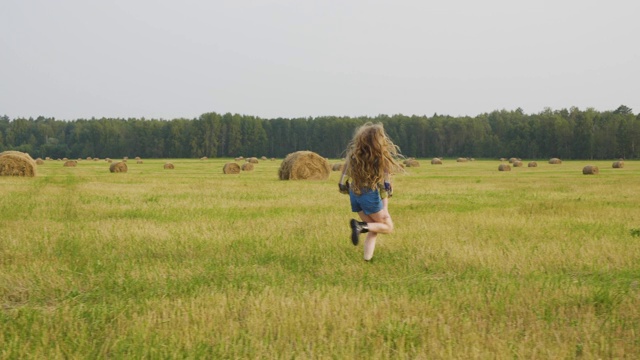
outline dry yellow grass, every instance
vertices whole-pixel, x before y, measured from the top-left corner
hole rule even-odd
[[[497,162],[479,160],[460,166],[451,160],[440,166],[407,169],[407,174],[396,176],[390,207],[397,231],[380,237],[372,263],[362,262],[362,248],[350,244],[347,222],[351,217],[347,196],[337,193],[338,172],[332,172],[328,180],[286,182],[278,180],[278,162],[263,162],[252,171],[231,178],[219,170],[230,159],[182,159],[175,171],[165,172],[160,165],[167,160],[149,160],[130,169],[126,177],[109,175],[100,163],[85,163],[72,172],[51,161],[40,166],[37,178],[0,177],[0,358],[462,358],[466,359],[633,358],[640,350],[637,334],[640,330],[640,240],[631,230],[640,228],[637,202],[639,163],[627,160],[624,169],[612,169],[609,162],[589,162],[601,168],[599,176],[587,177],[579,173],[585,163],[564,161],[561,167],[540,161],[537,168],[518,167],[507,173],[496,173]]]

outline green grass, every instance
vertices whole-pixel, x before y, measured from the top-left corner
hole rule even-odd
[[[279,181],[276,173],[281,161],[261,161],[252,172],[224,176],[222,166],[230,159],[167,159],[128,163],[128,173],[111,174],[105,161],[80,161],[75,169],[53,160],[39,166],[36,178],[0,177],[0,359],[48,358],[387,358],[464,359],[633,358],[640,354],[640,203],[640,162],[627,161],[624,169],[613,169],[609,161],[567,161],[557,166],[538,160],[538,168],[513,168],[511,172],[498,172],[499,161],[489,160],[461,163],[446,158],[444,165],[430,166],[427,160],[395,178],[390,208],[396,231],[379,237],[373,262],[362,261],[362,248],[350,243],[348,221],[352,217],[347,196],[337,192],[338,171],[325,181]],[[582,175],[583,165],[598,165],[599,175]],[[176,165],[174,170],[163,170],[166,160]]]

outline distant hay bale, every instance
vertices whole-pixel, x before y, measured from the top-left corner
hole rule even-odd
[[[499,171],[511,171],[511,166],[507,164],[500,164],[498,168]]]
[[[128,156],[124,156],[123,159],[123,161],[125,161],[129,159]]]
[[[262,156],[261,159],[262,160],[267,160],[267,157],[266,156]]]
[[[98,161],[101,159],[99,158],[95,157],[97,158],[93,158],[93,161]]]
[[[51,157],[45,157],[45,160],[52,160]]]
[[[460,162],[466,162],[469,160],[466,158],[460,157],[455,161]]]
[[[519,160],[516,160],[511,164],[515,167],[521,167],[523,166],[523,162]]]
[[[615,168],[624,168],[624,161],[615,161],[614,163],[613,161],[612,167]]]
[[[92,160],[92,157],[87,157],[86,160]]]
[[[137,157],[136,155],[135,160],[141,160],[141,159],[138,155]]]
[[[241,166],[241,170],[244,171],[253,171],[254,167],[254,164],[250,162],[246,162]]]
[[[175,169],[175,166],[171,163],[168,162],[163,165],[164,170],[165,169]]]
[[[137,160],[136,163],[139,164],[143,164],[143,160]]]
[[[112,163],[114,161],[112,159],[108,159],[106,160],[108,163]]]
[[[549,164],[560,164],[563,162],[558,158],[552,158],[549,160]]]
[[[517,158],[513,157],[509,159],[509,163],[511,163],[511,164],[518,160]]]
[[[528,163],[528,167],[536,167],[538,166],[537,162],[533,161]]]
[[[65,157],[61,159],[63,160],[61,161],[68,161],[69,159]]]
[[[37,163],[31,158],[29,154],[17,151],[6,151],[1,153],[0,154],[0,176],[12,176],[33,177],[36,175]]]
[[[35,161],[37,165],[41,165],[45,163],[44,160],[40,159],[42,158],[37,158]]]
[[[504,158],[500,158],[500,161],[505,161],[508,159]]]
[[[441,159],[439,158],[434,158],[431,160],[431,164],[434,165],[441,165],[443,164]]]
[[[328,161],[323,157],[311,151],[298,151],[293,153],[288,154],[282,162],[279,169],[278,174],[280,180],[327,180],[331,172],[331,167]]]
[[[223,168],[223,173],[226,174],[239,174],[241,170],[241,166],[236,163],[226,163]]]
[[[205,156],[203,157],[201,157],[200,160],[206,160],[209,158]]]
[[[344,168],[344,163],[336,163],[332,165],[332,171],[342,171]]]
[[[420,167],[420,163],[416,159],[410,158],[403,162],[406,167]]]
[[[255,164],[259,163],[258,159],[255,157],[251,157],[246,160],[247,162]]]
[[[599,174],[599,168],[596,166],[592,165],[588,165],[584,167],[582,172],[583,172],[584,175],[594,175]]]
[[[69,161],[64,161],[66,162],[62,165],[65,167],[76,167],[77,165],[77,161],[75,160],[67,160]]]
[[[119,162],[117,162],[111,163],[109,170],[113,173],[126,173],[128,170],[127,164],[123,161]]]

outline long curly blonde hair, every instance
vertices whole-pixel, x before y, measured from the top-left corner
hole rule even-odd
[[[383,184],[386,176],[404,170],[397,159],[400,157],[400,149],[391,140],[386,133],[381,123],[375,123],[368,122],[356,129],[353,137],[348,146],[346,155],[348,164],[347,174],[352,181],[351,188],[356,194],[360,194],[363,188],[376,189],[379,184]]]

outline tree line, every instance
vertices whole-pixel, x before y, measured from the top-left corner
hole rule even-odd
[[[46,117],[9,119],[6,115],[0,118],[0,151],[15,150],[26,152],[33,157],[70,158],[105,157],[180,158],[260,156],[280,158],[299,150],[309,150],[330,158],[342,157],[355,128],[366,122],[382,122],[389,135],[405,156],[422,158],[441,157],[463,157],[486,158],[518,157],[526,159],[544,159],[554,157],[565,159],[635,159],[640,157],[640,114],[634,115],[630,108],[622,105],[613,111],[581,110],[577,108],[554,110],[548,109],[536,114],[526,114],[519,108],[515,110],[498,110],[473,117],[456,117],[435,114],[431,116],[380,115],[375,117],[346,117],[286,118],[264,119],[247,115],[207,113],[193,119],[178,118],[173,120],[104,118],[98,119],[58,120]]]

